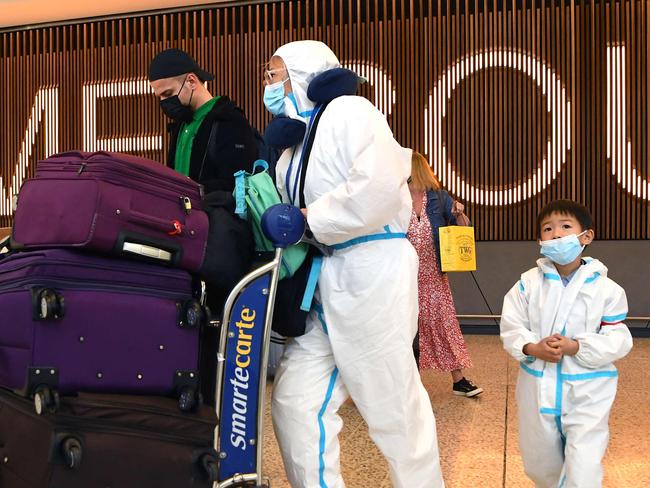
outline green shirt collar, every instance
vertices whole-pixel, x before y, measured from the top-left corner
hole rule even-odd
[[[220,97],[216,96],[206,102],[193,113],[193,121],[202,121],[212,109],[217,101]]]

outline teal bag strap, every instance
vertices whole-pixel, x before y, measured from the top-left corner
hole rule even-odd
[[[262,171],[268,171],[269,167],[268,163],[265,160],[259,159],[254,162],[253,167],[253,173],[251,174],[255,174],[258,168],[262,168]]]
[[[234,174],[235,180],[235,198],[236,206],[235,213],[242,219],[247,220],[247,210],[245,198],[246,187],[246,171],[240,170]]]
[[[322,263],[323,259],[322,256],[315,256],[311,265],[307,283],[300,309],[306,312],[310,311],[318,280],[322,267]]]
[[[257,170],[261,168],[260,174],[261,172],[268,171],[269,167],[268,163],[263,160],[259,159],[254,162],[252,173],[247,173],[244,169],[234,173],[235,183],[235,192],[234,190],[236,206],[235,213],[241,218],[245,220],[247,219],[247,207],[245,199],[246,195],[246,186],[247,178],[257,173]]]

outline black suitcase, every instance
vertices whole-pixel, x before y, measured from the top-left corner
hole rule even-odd
[[[207,406],[192,414],[179,413],[175,400],[167,398],[86,394],[62,399],[60,409],[56,414],[38,415],[34,412],[33,402],[5,390],[0,390],[0,488],[210,488],[217,473],[217,457],[212,445],[216,419],[214,411]]]

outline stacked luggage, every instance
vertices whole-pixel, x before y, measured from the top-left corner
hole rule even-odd
[[[210,486],[223,480],[243,480],[241,487],[262,485],[259,454],[253,461],[228,459],[236,468],[219,463],[229,452],[219,436],[218,412],[228,404],[226,383],[234,370],[235,358],[218,365],[216,411],[203,404],[200,392],[201,367],[202,332],[211,326],[202,284],[195,274],[202,267],[208,239],[208,217],[202,209],[202,190],[197,183],[155,162],[123,154],[66,152],[38,163],[35,177],[25,182],[19,194],[9,254],[0,254],[0,484],[3,488],[154,487]],[[269,289],[277,283],[277,260],[232,292],[220,336],[219,357],[228,358],[237,346],[234,323],[257,310],[259,328],[251,354],[257,373],[258,388],[263,394],[263,367],[268,351],[268,325],[272,311]],[[260,430],[250,429],[242,439],[247,445],[259,444]],[[263,414],[257,404],[249,413]],[[250,423],[261,424],[256,417]]]
[[[11,253],[0,262],[0,309],[5,325],[0,330],[0,344],[6,364],[0,363],[0,385],[34,398],[37,414],[44,408],[55,410],[59,395],[79,391],[176,395],[182,410],[192,410],[198,401],[198,368],[199,328],[207,318],[189,272],[198,270],[203,260],[208,232],[207,216],[201,209],[201,188],[191,180],[155,162],[123,154],[93,153],[64,153],[39,162],[35,177],[25,182],[19,194],[10,247],[19,252]]]

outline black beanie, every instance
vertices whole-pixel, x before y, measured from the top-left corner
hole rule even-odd
[[[213,75],[201,69],[193,58],[183,51],[178,49],[173,48],[162,51],[156,55],[150,64],[149,69],[149,81],[153,81],[178,76],[187,73],[194,73],[202,82],[215,79]]]

